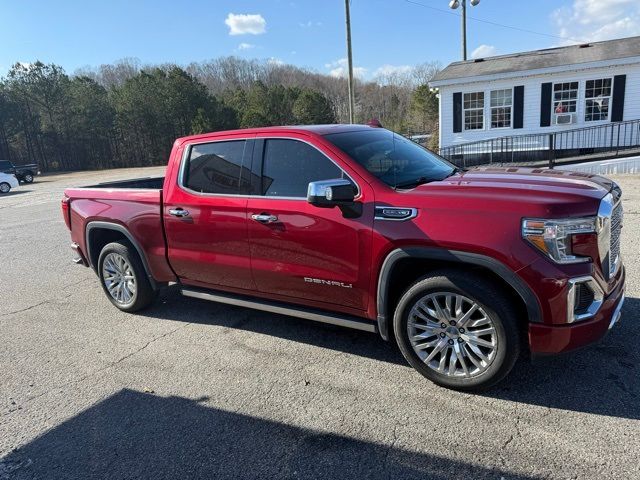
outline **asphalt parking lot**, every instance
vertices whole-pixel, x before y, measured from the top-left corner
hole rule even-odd
[[[621,323],[599,344],[569,355],[520,364],[501,387],[481,395],[461,394],[431,385],[405,363],[397,350],[373,335],[276,315],[184,298],[169,289],[152,308],[136,316],[119,312],[106,299],[92,271],[72,264],[68,233],[60,215],[59,203],[64,187],[162,173],[161,168],[47,176],[0,198],[0,479],[258,478],[585,479],[640,479],[640,356],[637,336],[640,315],[640,175],[615,177],[624,190],[625,222],[622,245],[628,274],[627,298]]]

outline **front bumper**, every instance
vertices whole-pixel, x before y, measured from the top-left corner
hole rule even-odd
[[[535,324],[529,323],[528,333],[530,349],[532,354],[555,354],[570,351],[588,345],[601,339],[620,319],[622,306],[624,298],[625,273],[623,270],[621,279],[613,290],[606,296],[602,305],[598,312],[592,319],[571,324],[561,325]]]

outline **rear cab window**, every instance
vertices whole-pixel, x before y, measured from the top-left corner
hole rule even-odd
[[[246,139],[233,139],[192,145],[189,149],[185,163],[182,169],[181,185],[185,188],[198,193],[230,195],[248,194],[252,192],[252,176],[250,167],[252,142]]]

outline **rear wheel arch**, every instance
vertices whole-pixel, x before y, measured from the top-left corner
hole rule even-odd
[[[528,321],[538,323],[542,321],[541,307],[536,297],[529,287],[511,270],[501,262],[490,257],[473,253],[449,250],[432,247],[423,247],[417,246],[399,248],[391,252],[386,256],[379,273],[377,288],[377,322],[379,332],[383,339],[388,340],[392,337],[392,322],[395,306],[406,289],[417,279],[434,270],[442,268],[451,268],[464,271],[470,268],[477,272],[485,273],[489,282],[500,284],[508,287],[507,292],[518,308]],[[407,275],[400,275],[408,269]],[[526,327],[525,321],[522,326]]]
[[[152,276],[144,250],[140,246],[133,235],[129,231],[126,227],[116,223],[100,221],[94,221],[87,224],[86,229],[85,236],[87,252],[87,258],[92,268],[97,272],[98,260],[102,249],[108,244],[113,242],[124,241],[132,245],[137,253],[141,261],[147,276],[154,290],[158,288],[158,284]]]

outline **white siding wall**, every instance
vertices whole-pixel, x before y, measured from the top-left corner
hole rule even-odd
[[[623,120],[640,119],[640,63],[629,65],[622,65],[584,70],[569,70],[565,72],[479,82],[440,87],[440,147],[505,136],[535,133],[547,133],[607,123],[610,121],[584,121],[585,85],[587,80],[612,77],[616,75],[626,74],[626,88]],[[540,118],[541,84],[548,82],[568,82],[579,81],[576,123],[560,126],[540,127]],[[489,92],[493,90],[511,88],[518,85],[524,85],[524,104],[523,129],[506,128],[494,129],[489,128],[490,122]],[[477,92],[485,91],[484,130],[463,131],[459,133],[453,133],[453,92]]]

